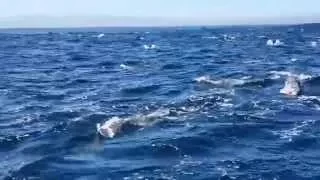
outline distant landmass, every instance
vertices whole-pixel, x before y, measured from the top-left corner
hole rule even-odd
[[[173,18],[151,17],[125,17],[103,16],[70,16],[66,17],[35,15],[33,16],[25,16],[0,18],[0,28],[56,28],[65,27],[69,28],[76,27],[120,27],[124,26],[129,27],[144,26],[142,27],[151,26],[190,26],[213,25],[252,25],[285,24],[319,23],[320,21],[320,15],[301,16],[291,17],[223,17],[201,18],[197,18],[177,17]]]

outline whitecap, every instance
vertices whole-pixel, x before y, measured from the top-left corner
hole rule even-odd
[[[297,61],[297,59],[295,58],[291,58],[292,63],[293,62]]]
[[[303,96],[299,96],[298,99],[303,101],[310,100],[316,100],[320,102],[320,97],[316,96],[309,96],[301,95]]]
[[[223,37],[225,41],[231,41],[236,39],[236,37],[231,35],[224,34]]]
[[[143,45],[144,49],[149,49],[149,46],[147,45]]]
[[[285,71],[271,71],[270,73],[272,74],[286,76],[290,76],[293,74],[291,72]]]
[[[120,64],[120,68],[127,70],[133,69],[132,68],[132,67],[124,64]]]
[[[229,107],[233,107],[234,105],[230,103],[224,102],[218,102],[217,104],[222,107],[228,108]]]
[[[310,42],[311,47],[317,47],[317,42],[315,41],[311,41],[313,42]]]
[[[285,43],[282,42],[278,39],[277,39],[274,41],[270,39],[266,42],[267,47],[268,46],[281,46]]]
[[[311,75],[303,74],[299,74],[298,77],[299,80],[308,80],[312,79],[312,76]]]
[[[248,80],[252,78],[252,76],[245,76],[240,78],[242,79],[240,80]]]
[[[270,79],[274,80],[282,78],[281,77],[281,76],[277,74],[272,74],[274,75],[271,75]]]
[[[203,37],[203,39],[218,39],[218,37],[214,36],[207,36]]]
[[[210,81],[210,77],[208,76],[200,76],[202,77],[195,78],[195,81],[199,82],[203,82]]]
[[[143,45],[144,49],[148,50],[149,49],[155,49],[159,47],[153,44],[150,45]]]

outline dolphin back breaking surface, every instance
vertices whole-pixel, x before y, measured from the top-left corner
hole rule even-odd
[[[297,96],[301,94],[301,84],[299,80],[295,77],[291,76],[287,76],[289,77],[286,79],[284,87],[280,90],[280,93],[292,96]]]

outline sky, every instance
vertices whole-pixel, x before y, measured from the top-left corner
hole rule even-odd
[[[243,22],[253,23],[261,19],[280,22],[289,21],[300,16],[302,22],[304,17],[309,20],[317,16],[320,17],[320,0],[1,0],[0,7],[0,26],[13,25],[23,25],[43,23],[47,17],[47,21],[60,21],[61,24],[67,24],[71,21],[81,23],[80,18],[84,18],[84,23],[91,21],[95,18],[109,17],[123,17],[116,20],[126,23],[134,19],[124,19],[130,17],[135,17],[134,21],[152,23],[152,18],[161,18],[173,21],[167,23],[175,23],[174,19],[179,19],[179,22],[194,23],[197,21],[204,23],[230,21],[230,23],[235,23],[239,20]],[[26,18],[33,17],[35,22],[25,22]],[[95,23],[104,23],[109,24],[107,20],[103,21],[100,19]],[[111,23],[116,23],[114,19]]]

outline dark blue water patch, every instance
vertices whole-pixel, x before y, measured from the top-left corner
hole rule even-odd
[[[303,137],[308,135],[302,135],[302,137],[298,137],[292,139],[292,141],[285,144],[283,148],[290,149],[292,151],[303,151],[310,148],[311,149],[315,148],[319,148],[319,139],[314,137]]]
[[[166,64],[163,66],[162,67],[163,70],[170,70],[181,69],[184,67],[182,66],[184,65],[175,63],[173,64]]]
[[[52,112],[46,115],[42,115],[42,118],[44,118],[48,120],[49,121],[58,121],[56,120],[62,121],[74,118],[79,116],[79,112],[67,111],[62,111],[60,112]]]
[[[111,68],[117,65],[119,63],[112,61],[103,61],[99,63],[98,66],[107,67],[107,68]]]
[[[147,85],[149,86],[145,86],[131,87],[133,88],[128,87],[121,90],[124,95],[142,95],[148,93],[150,93],[157,90],[162,86],[158,85]]]
[[[53,95],[55,94],[38,94],[36,98],[40,100],[39,101],[55,100],[63,100],[65,96],[62,94],[58,95],[60,94]]]

